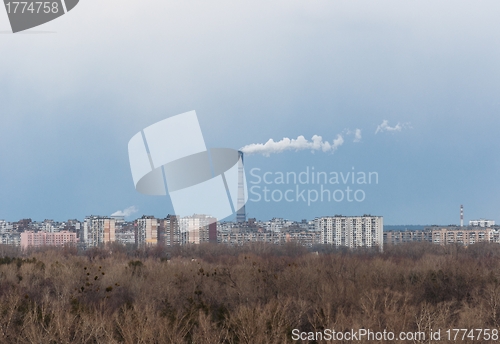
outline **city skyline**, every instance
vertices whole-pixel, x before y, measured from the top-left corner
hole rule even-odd
[[[2,244],[25,249],[41,247],[70,245],[82,250],[98,247],[104,248],[114,243],[136,248],[157,247],[169,247],[181,245],[197,245],[206,243],[239,246],[257,242],[280,245],[292,242],[310,248],[324,245],[354,249],[376,247],[382,252],[384,244],[395,245],[416,242],[427,242],[441,245],[458,244],[467,246],[481,242],[500,243],[500,227],[492,220],[472,220],[467,224],[442,226],[436,225],[422,227],[414,225],[410,230],[396,226],[384,226],[382,216],[366,214],[359,216],[345,216],[339,215],[318,217],[313,220],[304,219],[300,222],[279,218],[263,221],[253,219],[243,222],[219,222],[206,215],[183,216],[168,215],[164,219],[145,215],[132,221],[125,221],[124,216],[86,216],[84,221],[70,220],[63,223],[45,219],[42,223],[26,219],[13,223],[0,220],[0,238]]]
[[[373,216],[384,217],[382,214],[367,214],[325,214],[312,218],[307,218],[297,219],[275,216],[271,218],[261,218],[249,217],[244,221],[239,221],[236,217],[233,219],[227,219],[218,220],[213,218],[212,223],[223,224],[233,223],[235,224],[252,222],[267,223],[277,220],[293,223],[300,223],[306,220],[310,222],[323,217],[352,217]],[[171,217],[182,218],[187,218],[199,216],[212,218],[209,214],[194,214],[182,217],[175,214],[169,214],[157,216],[149,214],[141,214],[136,211],[131,212],[128,208],[122,211],[118,211],[111,215],[97,214],[86,215],[82,219],[92,218],[92,217],[113,219],[128,223],[136,221],[143,218],[166,219]],[[409,226],[411,228],[416,227],[432,226],[481,227],[498,226],[495,219],[487,218],[470,218],[462,223],[459,218],[457,222],[445,224],[443,223],[424,224],[420,223],[414,224],[409,223],[393,224],[384,224],[384,226],[395,227]],[[54,223],[59,224],[71,223],[75,221],[80,221],[80,218],[56,219],[51,219],[47,218],[39,219],[28,217],[11,221],[10,220],[0,219],[0,223],[16,224],[28,220],[36,224]]]

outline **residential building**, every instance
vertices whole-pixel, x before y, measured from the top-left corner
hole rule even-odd
[[[352,248],[365,247],[378,247],[381,252],[383,249],[383,217],[367,215],[359,216],[343,216],[338,215],[318,218],[315,219],[315,230],[321,232],[321,243]]]
[[[159,230],[158,237],[159,243],[166,246],[170,246],[177,245],[181,244],[181,235],[179,223],[179,217],[175,215],[167,215],[167,217],[159,220]]]
[[[94,247],[99,246],[110,243],[115,241],[115,218],[96,216],[89,216],[85,218],[83,229],[83,234],[80,240],[88,247]]]
[[[152,216],[142,216],[141,218],[136,220],[135,229],[136,227],[135,234],[135,241],[136,245],[140,246],[149,245],[156,245],[158,242],[158,220]]]
[[[55,233],[54,232],[38,231],[40,232],[28,231],[23,231],[20,236],[20,243],[22,248],[25,249],[29,247],[56,246],[63,246],[69,244],[76,244],[77,240],[76,233],[67,231],[63,231]]]
[[[490,227],[495,226],[495,222],[494,220],[490,220],[481,219],[477,220],[473,220],[469,221],[469,226],[474,227]]]
[[[205,242],[209,242],[210,236],[210,230],[212,230],[212,239],[213,241],[214,232],[215,230],[215,237],[217,237],[216,233],[217,231],[216,223],[216,219],[208,215],[194,214],[196,215],[181,218],[179,223],[181,232],[183,239],[183,243],[198,244]],[[215,224],[215,226],[210,226],[211,224]]]
[[[500,243],[500,228],[496,226],[487,227],[471,226],[466,227],[456,226],[431,226],[423,228],[425,230],[407,231],[390,231],[384,232],[384,244],[394,245],[411,242],[427,242],[440,245],[457,244],[461,244],[466,246],[480,242],[485,242]]]

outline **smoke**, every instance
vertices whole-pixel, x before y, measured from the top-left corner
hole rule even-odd
[[[122,210],[117,211],[114,213],[110,215],[112,216],[119,216],[128,217],[137,212],[138,210],[135,206],[131,206],[122,211]]]
[[[389,132],[394,132],[398,131],[399,132],[403,129],[407,128],[411,128],[411,125],[408,123],[402,124],[399,122],[393,127],[389,126],[387,120],[383,120],[382,124],[378,125],[375,134],[376,134],[380,132],[388,131]]]
[[[269,139],[266,143],[256,143],[244,146],[239,150],[246,154],[261,154],[267,157],[271,154],[280,153],[287,150],[293,150],[297,151],[304,150],[331,152],[335,152],[344,142],[343,136],[339,134],[332,142],[324,141],[322,137],[318,135],[314,135],[310,141],[301,135],[294,139],[284,138],[276,143],[273,139]]]

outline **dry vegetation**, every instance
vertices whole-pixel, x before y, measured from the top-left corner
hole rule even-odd
[[[456,246],[441,247],[423,244],[412,244],[385,249],[386,253],[335,251],[320,247],[318,255],[296,246],[275,247],[263,245],[235,248],[216,246],[179,247],[168,253],[160,249],[129,252],[117,246],[107,250],[92,250],[80,255],[70,249],[48,250],[19,255],[1,249],[4,256],[0,260],[0,343],[290,343],[292,329],[298,328],[304,331],[319,331],[325,328],[340,330],[366,328],[398,332],[445,328],[498,328],[500,321],[500,246],[476,244],[468,248]]]

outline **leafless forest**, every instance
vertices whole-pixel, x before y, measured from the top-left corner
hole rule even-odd
[[[298,246],[278,246],[260,245],[236,248],[219,245],[203,245],[165,249],[134,250],[116,246],[79,253],[73,248],[32,252],[22,254],[7,247],[0,247],[0,343],[291,343],[293,329],[309,332],[321,331],[326,328],[343,331],[360,328],[398,332],[455,328],[498,329],[500,320],[500,245],[478,244],[469,247],[411,244],[386,248],[384,253],[369,251],[335,251],[326,247],[318,247],[312,252]]]

